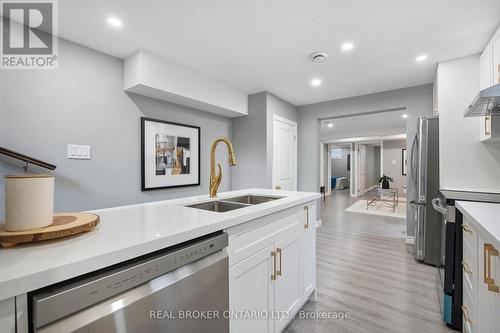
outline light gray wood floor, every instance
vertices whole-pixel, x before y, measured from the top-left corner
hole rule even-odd
[[[306,319],[296,318],[287,328],[286,333],[332,332],[381,333],[393,333],[454,332],[442,324],[437,293],[435,287],[435,268],[415,261],[408,246],[403,242],[407,223],[404,219],[356,213],[344,212],[344,209],[355,201],[349,197],[349,189],[335,192],[321,208],[323,226],[317,230],[317,302],[307,302],[302,311],[330,311],[349,312],[352,318],[343,320],[331,319]]]

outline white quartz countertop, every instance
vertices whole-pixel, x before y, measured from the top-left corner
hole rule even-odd
[[[494,237],[500,245],[500,204],[492,203],[475,202],[461,201],[457,201],[455,205],[462,213],[466,217],[470,220],[472,220],[481,228],[483,233],[487,233]]]
[[[185,207],[184,205],[210,200],[207,195],[110,208],[90,211],[100,216],[100,224],[91,232],[69,238],[24,245],[8,249],[0,249],[0,300],[21,294],[84,274],[214,232],[218,231],[319,198],[321,194],[305,192],[279,191],[260,189],[248,189],[219,194],[219,199],[248,194],[279,196],[286,197],[281,199],[222,213],[213,212]]]

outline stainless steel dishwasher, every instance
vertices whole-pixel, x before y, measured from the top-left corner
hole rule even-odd
[[[229,307],[228,272],[228,260],[225,248],[228,243],[227,233],[217,233],[145,256],[78,278],[30,293],[31,309],[31,332],[87,332],[107,332],[139,333],[158,332],[184,332],[188,333],[205,332],[229,333],[229,321],[226,314]]]

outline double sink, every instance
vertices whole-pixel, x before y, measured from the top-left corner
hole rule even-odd
[[[252,195],[244,195],[235,197],[209,201],[190,205],[185,206],[187,207],[215,212],[225,212],[242,208],[272,201],[280,199],[285,197],[274,196]]]

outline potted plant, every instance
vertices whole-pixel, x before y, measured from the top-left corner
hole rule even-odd
[[[394,181],[393,178],[392,178],[388,176],[384,175],[381,177],[379,177],[377,181],[382,184],[382,188],[384,189],[388,189],[390,188],[390,184],[389,183]]]

